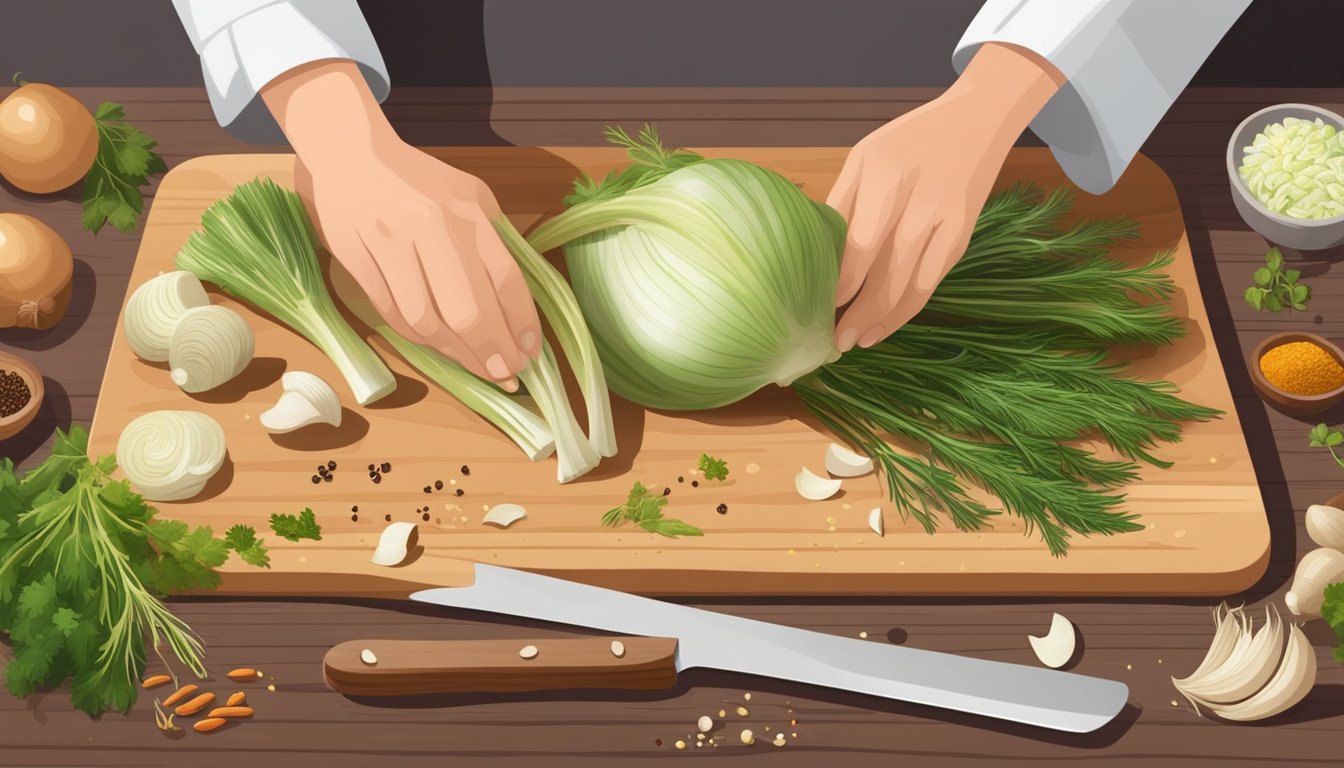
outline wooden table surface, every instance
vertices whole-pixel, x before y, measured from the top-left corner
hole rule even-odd
[[[208,642],[211,669],[258,666],[276,691],[252,685],[256,720],[220,733],[167,738],[154,729],[152,708],[144,697],[129,715],[110,714],[95,722],[70,709],[64,689],[21,700],[0,694],[0,765],[265,765],[283,763],[442,765],[626,765],[657,759],[730,759],[748,764],[963,765],[992,760],[1028,765],[1104,760],[1108,765],[1338,764],[1344,717],[1344,668],[1330,660],[1331,632],[1318,622],[1306,627],[1322,665],[1317,685],[1303,705],[1267,724],[1233,726],[1197,717],[1176,695],[1168,677],[1193,670],[1211,639],[1210,600],[771,599],[703,601],[704,608],[833,633],[1009,661],[1034,663],[1025,635],[1044,631],[1054,610],[1072,618],[1086,643],[1077,671],[1124,680],[1131,688],[1130,704],[1115,723],[1091,735],[1064,735],[796,685],[714,672],[689,672],[672,691],[614,697],[604,694],[353,700],[334,694],[322,684],[320,659],[335,643],[360,638],[494,638],[564,636],[554,628],[390,602],[346,600],[242,600],[198,598],[170,604]],[[1256,606],[1282,598],[1298,555],[1312,547],[1301,524],[1304,507],[1344,490],[1344,471],[1306,441],[1309,423],[1272,411],[1255,396],[1241,360],[1257,341],[1275,330],[1307,329],[1344,341],[1344,251],[1297,258],[1314,295],[1307,313],[1256,315],[1240,298],[1268,244],[1240,221],[1231,204],[1223,161],[1226,138],[1245,115],[1268,104],[1296,101],[1344,110],[1344,89],[1208,89],[1184,93],[1143,148],[1176,183],[1209,313],[1259,476],[1274,538],[1269,572],[1253,589],[1228,599]],[[497,90],[403,89],[386,106],[405,139],[421,144],[594,144],[602,123],[656,120],[671,143],[691,145],[848,145],[881,123],[937,95],[934,89]],[[52,332],[0,332],[0,348],[15,350],[37,364],[46,375],[47,402],[34,426],[2,448],[24,466],[45,454],[53,427],[89,422],[138,239],[109,229],[95,237],[79,229],[79,191],[40,198],[3,186],[0,208],[37,215],[66,237],[76,254],[74,301],[66,319]],[[75,89],[86,105],[119,100],[132,121],[157,139],[169,167],[201,154],[259,151],[234,140],[215,124],[203,92],[193,89]],[[695,747],[695,720],[704,713],[715,717],[718,746]],[[765,736],[748,748],[737,739],[743,727]],[[1344,407],[1320,417],[1334,424],[1344,421]],[[786,747],[767,743],[783,730]]]

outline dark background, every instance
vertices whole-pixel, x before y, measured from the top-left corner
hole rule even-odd
[[[981,0],[365,0],[361,3],[387,62],[394,85],[433,86],[939,86],[951,81],[950,54]],[[0,73],[24,70],[26,78],[72,86],[200,86],[199,62],[168,0],[5,0],[0,3]],[[1193,81],[1198,86],[1334,87],[1344,85],[1344,1],[1334,0],[1257,0],[1236,24]]]

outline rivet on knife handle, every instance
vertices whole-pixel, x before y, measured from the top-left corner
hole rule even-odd
[[[341,643],[328,650],[323,662],[327,685],[342,694],[360,696],[385,696],[469,692],[475,693],[586,689],[660,689],[675,686],[676,639],[628,636],[505,640],[360,640]]]

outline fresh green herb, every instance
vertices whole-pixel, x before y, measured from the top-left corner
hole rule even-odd
[[[1309,446],[1317,448],[1326,448],[1338,465],[1344,468],[1344,461],[1336,452],[1335,447],[1344,443],[1344,434],[1338,430],[1329,428],[1325,423],[1319,423],[1309,431]]]
[[[708,480],[725,480],[728,476],[729,472],[726,460],[715,458],[706,453],[701,455],[698,464],[698,468]]]
[[[1333,650],[1333,656],[1338,663],[1344,664],[1344,583],[1333,583],[1324,588],[1324,599],[1321,610],[1323,618],[1335,633],[1339,643]]]
[[[633,486],[625,503],[621,506],[611,509],[603,515],[602,525],[608,527],[618,527],[627,522],[633,523],[647,531],[670,537],[687,536],[703,536],[702,530],[680,520],[664,518],[662,509],[668,501],[665,496],[652,494],[642,483],[637,481]]]
[[[298,516],[278,513],[272,514],[270,518],[270,527],[278,535],[290,541],[297,541],[304,539],[321,540],[321,529],[315,520],[315,516],[310,508],[305,508]]]
[[[247,525],[238,524],[231,527],[226,531],[224,539],[226,546],[237,554],[244,562],[259,567],[270,568],[270,560],[264,544],[264,540],[258,539],[254,528]]]
[[[14,652],[4,672],[9,692],[22,698],[41,686],[55,686],[70,677],[72,706],[95,716],[110,709],[125,711],[134,703],[146,660],[146,641],[164,663],[163,645],[192,672],[203,677],[203,644],[190,628],[159,601],[162,595],[187,589],[211,589],[219,583],[215,570],[227,557],[224,541],[214,538],[209,527],[191,528],[184,522],[155,519],[156,512],[126,482],[109,479],[116,462],[110,455],[91,462],[86,456],[88,435],[77,426],[67,434],[58,431],[51,456],[19,479],[9,458],[0,460],[0,630],[8,634]]]
[[[1295,269],[1283,270],[1284,259],[1278,248],[1271,248],[1266,254],[1266,266],[1258,268],[1253,274],[1254,285],[1246,289],[1244,296],[1247,303],[1259,312],[1268,309],[1276,312],[1289,308],[1301,311],[1307,309],[1307,302],[1311,297],[1310,287],[1299,283],[1301,272]]]
[[[93,113],[99,139],[95,161],[85,178],[82,223],[85,228],[96,234],[106,222],[122,233],[132,231],[143,208],[142,188],[148,183],[148,176],[166,172],[166,164],[154,150],[158,143],[125,121],[123,106],[106,101]]]

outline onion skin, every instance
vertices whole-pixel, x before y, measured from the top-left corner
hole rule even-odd
[[[84,178],[93,164],[98,149],[98,132],[92,113],[67,92],[47,84],[27,84],[12,92],[0,105],[0,175],[15,186],[27,192],[45,194],[65,189]]]
[[[73,260],[70,248],[63,238],[40,220],[19,213],[0,213],[0,327],[47,329],[58,324],[70,304]]]

